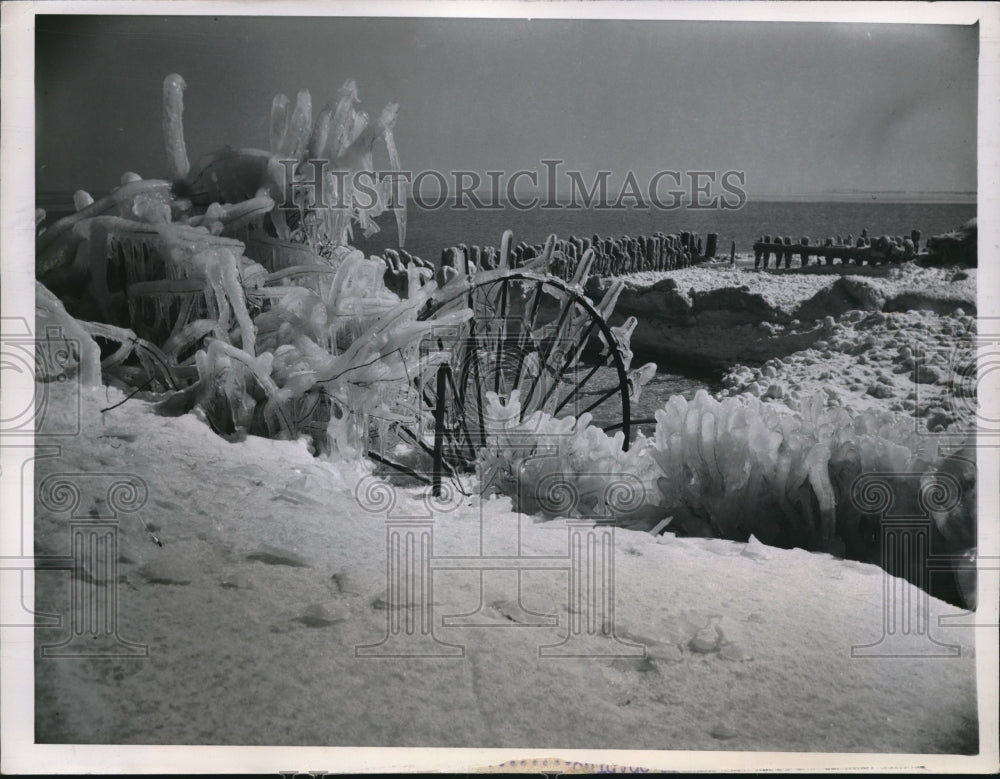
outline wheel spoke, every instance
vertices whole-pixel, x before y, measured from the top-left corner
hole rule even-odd
[[[465,440],[473,459],[476,457],[476,451],[473,443],[471,434],[467,426],[464,413],[460,409],[464,409],[464,404],[461,404],[460,395],[455,385],[453,373],[449,370],[447,376],[450,387],[457,406],[455,414],[465,434]]]
[[[539,281],[536,285],[529,307],[529,313],[524,323],[524,327],[519,334],[516,348],[518,359],[518,364],[513,383],[511,387],[513,389],[519,386],[525,357],[524,350],[527,343],[531,338],[531,334],[534,329],[535,321],[541,300],[543,282]],[[527,398],[522,398],[522,403],[526,402]]]
[[[478,342],[475,329],[474,318],[470,320],[470,329],[471,355],[475,387],[476,406],[479,423],[479,433],[480,445],[485,446],[486,441],[485,434],[485,424],[483,407],[482,388],[482,373],[480,368]],[[462,407],[464,411],[464,401]]]
[[[621,387],[612,387],[597,400],[580,413],[580,416],[593,410],[615,394],[621,391]],[[623,427],[627,427],[627,424],[623,422]]]
[[[436,391],[437,403],[434,410],[435,429],[432,459],[433,463],[432,470],[432,495],[439,498],[441,490],[441,480],[443,468],[444,424],[445,407],[444,402],[446,391],[446,378],[447,366],[443,365],[438,368],[436,379]]]
[[[563,365],[556,375],[556,380],[546,393],[538,407],[543,409],[551,396],[558,386],[561,378],[573,363],[577,362],[584,349],[586,344],[597,324],[597,320],[592,320],[584,334],[577,348],[568,355]],[[590,378],[599,366],[598,365],[589,373],[586,380]]]
[[[560,403],[553,412],[553,416],[557,415],[565,406],[595,374],[602,366],[599,363],[591,368],[591,369],[581,381],[577,383],[574,387]]]
[[[632,426],[637,427],[643,425],[655,425],[658,421],[654,418],[645,418],[643,419],[636,419],[630,420]],[[601,428],[606,432],[612,432],[621,429],[625,427],[625,421],[617,423]]]
[[[499,325],[500,329],[496,352],[496,362],[494,384],[494,390],[499,396],[500,392],[501,375],[503,370],[503,360],[504,344],[506,336],[506,320],[508,289],[507,279],[502,279],[501,297],[499,319]]]
[[[539,372],[534,378],[525,397],[525,404],[521,407],[520,418],[522,422],[524,419],[527,407],[527,402],[533,394],[540,379],[545,366],[548,362],[557,344],[565,322],[575,302],[572,297],[568,296],[564,302],[556,325],[552,340],[546,349],[544,356],[540,360]]]

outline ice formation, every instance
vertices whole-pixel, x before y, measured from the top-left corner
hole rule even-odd
[[[116,378],[156,393],[181,388],[158,404],[168,414],[198,409],[218,432],[230,437],[257,434],[291,438],[325,426],[335,449],[353,454],[363,451],[361,430],[372,410],[390,416],[386,398],[421,369],[414,343],[430,326],[415,323],[419,308],[434,290],[428,269],[410,259],[396,267],[379,258],[367,258],[347,244],[353,221],[371,233],[376,216],[393,206],[403,242],[406,198],[394,201],[385,185],[371,204],[335,184],[374,169],[375,144],[384,143],[393,170],[401,165],[392,132],[399,106],[390,103],[374,123],[358,107],[357,86],[349,79],[341,90],[336,107],[327,106],[313,122],[311,93],[300,90],[293,105],[281,94],[272,101],[269,150],[223,148],[192,168],[188,160],[183,125],[185,80],[173,73],[163,81],[162,123],[168,180],[144,180],[134,172],[124,173],[116,190],[96,201],[82,190],[74,194],[75,213],[38,231],[36,272],[78,310],[103,320],[97,323],[73,316],[40,281],[37,294],[39,318],[61,326],[63,339],[78,345],[66,355],[88,387]],[[329,204],[314,202],[306,159],[325,158]],[[384,284],[390,270],[400,277],[407,304]],[[252,240],[260,263],[247,257]],[[288,197],[299,207],[286,215]],[[121,324],[140,328],[143,339]],[[35,223],[41,227],[46,214],[39,212]],[[102,359],[102,344],[114,346]]]
[[[61,301],[40,282],[36,281],[36,317],[39,335],[36,378],[41,381],[58,380],[75,371],[82,387],[99,388],[103,379],[113,383],[117,381],[126,386],[135,384],[137,369],[122,365],[133,353],[140,364],[142,373],[149,377],[147,384],[159,379],[162,389],[174,389],[177,383],[168,358],[155,345],[137,337],[131,330],[99,322],[81,321],[69,315]],[[108,343],[119,344],[115,350],[102,359],[98,338]]]
[[[622,450],[622,432],[611,437],[591,424],[591,416],[555,418],[537,409],[519,422],[521,410],[520,391],[515,389],[505,403],[493,392],[486,392],[487,445],[480,454],[478,465],[480,480],[487,494],[495,492],[512,496],[518,510],[552,516],[575,516],[617,520],[626,525],[652,518],[660,519],[666,514],[660,509],[656,481],[659,471],[648,453],[648,442],[642,437],[626,452]]]
[[[336,108],[325,107],[313,122],[311,94],[305,89],[298,93],[294,109],[289,112],[290,100],[284,95],[276,96],[272,104],[270,123],[270,151],[275,159],[298,161],[291,186],[291,201],[311,210],[314,223],[303,226],[308,241],[328,241],[338,246],[347,245],[351,237],[352,221],[356,221],[367,237],[377,231],[376,217],[388,210],[393,210],[396,220],[400,246],[405,245],[406,225],[406,191],[401,181],[394,192],[392,179],[376,181],[372,172],[376,170],[373,151],[379,140],[385,145],[390,171],[401,171],[401,165],[393,131],[398,112],[398,104],[389,103],[373,124],[367,113],[357,110],[359,101],[356,83],[350,78],[340,90]],[[317,174],[316,167],[306,160],[323,160],[329,162],[322,173],[327,207],[315,202],[315,188],[309,184]],[[358,184],[363,183],[367,191],[359,194]]]
[[[168,174],[171,179],[178,180],[185,178],[190,170],[183,131],[183,91],[187,85],[183,78],[177,74],[171,74],[164,80],[163,89],[164,93],[163,132],[167,150],[168,166]]]
[[[752,535],[766,543],[842,553],[870,547],[871,539],[860,538],[865,513],[851,501],[850,490],[857,474],[874,472],[919,475],[931,470],[923,439],[908,420],[889,412],[866,412],[854,416],[843,408],[827,408],[821,395],[807,400],[800,411],[787,411],[747,394],[717,401],[701,390],[691,402],[675,395],[657,412],[654,438],[640,437],[628,452],[622,452],[620,442],[592,425],[589,417],[555,419],[538,410],[519,423],[520,400],[516,392],[505,405],[492,393],[487,394],[490,409],[488,446],[480,458],[481,475],[490,490],[511,495],[522,510],[554,515],[617,516],[614,508],[602,505],[596,496],[608,494],[614,483],[642,484],[641,495],[633,500],[631,512],[616,512],[627,522],[646,522],[650,528],[661,518],[672,516],[672,526],[690,532],[746,541]],[[894,486],[899,501],[916,500],[918,480],[901,478]],[[938,522],[957,528],[967,526],[969,517],[941,516]],[[568,504],[547,495],[557,486],[573,494]]]
[[[77,355],[67,355],[68,360],[75,356],[81,385],[90,388],[100,387],[101,381],[100,350],[93,338],[86,332],[82,324],[68,314],[62,302],[41,283],[36,281],[36,316],[39,333],[48,332],[52,326],[61,328],[62,335],[71,342],[75,342]],[[49,355],[42,353],[36,375],[44,379],[55,378],[47,374],[54,368],[50,360],[44,359]]]

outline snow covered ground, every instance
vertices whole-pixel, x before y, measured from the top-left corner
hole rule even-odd
[[[39,744],[238,745],[533,748],[536,755],[572,755],[564,750],[595,749],[856,753],[855,765],[871,765],[860,753],[975,754],[980,750],[975,638],[970,616],[895,579],[896,597],[886,602],[882,570],[824,555],[709,539],[685,539],[624,530],[607,531],[513,514],[508,499],[459,498],[429,507],[418,489],[388,486],[368,476],[364,467],[317,461],[301,444],[252,438],[234,445],[219,438],[196,415],[163,419],[137,398],[102,413],[125,397],[110,387],[81,397],[79,435],[59,439],[57,453],[35,458],[35,553],[40,559],[71,554],[71,514],[84,519],[114,515],[117,504],[137,510],[117,513],[117,637],[140,646],[138,657],[47,657],[70,634],[67,625],[36,630],[34,733]],[[35,610],[66,615],[71,597],[92,598],[101,555],[74,570],[42,570],[36,574]],[[417,592],[410,600],[387,586],[392,536],[417,539],[394,570],[408,570]],[[76,383],[48,386],[47,414],[75,414]],[[543,560],[540,570],[477,571],[482,556]],[[571,585],[570,537],[583,540],[585,582]],[[143,486],[132,504],[113,498],[107,488],[122,477]],[[658,752],[614,761],[635,766],[677,765]],[[929,618],[924,627],[891,641],[884,628],[901,630],[907,617]],[[473,613],[476,626],[448,624],[450,616]],[[433,590],[422,593],[418,583],[433,563]],[[84,624],[107,634],[110,623],[84,615]],[[74,484],[79,496],[60,497],[59,481]],[[464,765],[497,764],[495,752]],[[597,635],[606,616],[615,637]],[[602,563],[600,543],[613,537]],[[950,756],[948,766],[972,766]],[[416,650],[445,656],[411,656]]]
[[[681,291],[703,292],[716,289],[746,287],[749,293],[761,295],[768,303],[788,312],[820,291],[830,286],[835,279],[846,276],[869,284],[887,298],[909,291],[948,293],[952,297],[964,296],[975,300],[977,269],[966,269],[964,280],[952,281],[955,275],[951,269],[917,266],[914,262],[896,266],[812,265],[805,269],[799,268],[781,270],[774,268],[761,273],[748,273],[754,268],[752,256],[738,256],[735,268],[726,261],[715,260],[678,270],[664,271],[647,271],[631,274],[625,279],[631,288],[648,287],[666,278],[673,278]]]

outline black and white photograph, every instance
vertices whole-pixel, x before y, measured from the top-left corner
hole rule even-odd
[[[1000,572],[1000,338],[997,135],[1000,6],[989,4],[502,2],[370,3],[109,3],[4,3],[0,456],[4,772],[161,772],[336,773],[361,770],[577,773],[771,769],[998,771],[997,625]]]

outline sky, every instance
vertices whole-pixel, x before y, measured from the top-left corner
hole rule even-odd
[[[541,159],[559,159],[590,182],[598,170],[611,170],[612,182],[621,182],[630,170],[643,186],[660,170],[743,171],[750,197],[852,190],[863,192],[968,192],[976,190],[977,28],[970,26],[820,23],[373,18],[109,17],[38,16],[36,31],[36,191],[110,190],[127,169],[149,178],[166,176],[160,117],[162,78],[175,71],[186,79],[184,130],[191,162],[226,145],[266,148],[270,105],[274,94],[310,89],[315,114],[349,77],[356,79],[363,108],[375,116],[389,100],[401,104],[395,134],[404,169],[449,171],[542,170]]]

